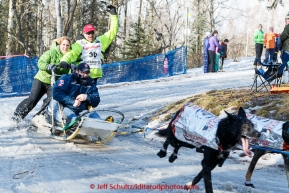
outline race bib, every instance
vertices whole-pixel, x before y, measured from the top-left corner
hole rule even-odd
[[[82,48],[81,60],[86,63],[89,64],[90,68],[101,68],[101,59],[102,55],[101,50],[101,46],[100,42],[96,39],[94,42],[90,43],[83,40],[79,40],[77,41],[81,44]]]

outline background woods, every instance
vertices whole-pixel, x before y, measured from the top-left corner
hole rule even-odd
[[[109,48],[109,53],[105,61],[110,62],[120,60],[134,59],[148,55],[166,52],[180,46],[188,45],[188,59],[187,57],[188,68],[203,66],[202,55],[202,47],[205,31],[211,32],[216,29],[220,32],[218,38],[222,41],[226,38],[230,40],[228,47],[228,57],[236,59],[241,56],[251,56],[255,54],[254,51],[253,34],[256,29],[258,24],[262,22],[264,32],[268,32],[269,26],[274,26],[275,32],[280,33],[284,27],[284,23],[283,19],[288,10],[285,10],[280,0],[271,1],[227,0],[117,0],[110,1],[88,0],[0,0],[0,39],[1,43],[0,48],[0,55],[6,55],[27,54],[30,56],[39,56],[50,47],[51,41],[56,38],[65,35],[70,36],[74,42],[81,31],[84,24],[91,23],[96,26],[97,34],[100,35],[107,31],[109,26],[109,16],[106,12],[106,8],[107,4],[112,4],[116,6],[118,10],[120,22],[120,27],[118,35],[116,39]],[[275,9],[268,10],[266,6],[273,6]]]

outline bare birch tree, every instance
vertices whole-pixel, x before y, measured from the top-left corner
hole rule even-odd
[[[11,33],[13,28],[14,28],[14,21],[13,21],[15,5],[15,1],[13,0],[9,0],[9,10],[8,23],[7,21],[8,25],[7,26],[8,36],[6,44],[6,56],[8,56],[12,54],[11,52],[11,48],[12,38],[13,38]]]
[[[57,24],[56,26],[57,32],[57,38],[61,37],[62,35],[62,17],[60,2],[62,1],[58,0],[55,0],[55,12]]]

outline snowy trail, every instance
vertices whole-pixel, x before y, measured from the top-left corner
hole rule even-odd
[[[132,116],[145,114],[155,109],[159,109],[165,105],[190,96],[206,92],[210,90],[228,88],[235,88],[247,86],[251,86],[253,82],[253,78],[254,72],[251,65],[242,63],[238,64],[234,63],[228,68],[226,72],[218,73],[212,73],[204,74],[201,68],[192,71],[185,75],[176,76],[158,80],[144,81],[131,84],[121,83],[113,85],[106,85],[98,87],[101,98],[101,102],[99,107],[108,108],[114,108],[125,113],[126,116]]]
[[[39,192],[43,193],[68,192],[74,193],[105,192],[119,192],[123,193],[132,192],[188,192],[183,190],[167,188],[171,186],[180,187],[192,180],[201,169],[202,154],[197,153],[193,150],[182,148],[178,159],[172,164],[168,162],[167,158],[160,159],[156,155],[164,140],[148,132],[145,139],[142,133],[126,136],[116,136],[108,143],[103,146],[68,143],[61,142],[33,132],[27,132],[27,124],[32,116],[40,107],[41,101],[37,106],[28,116],[20,128],[15,129],[9,119],[18,104],[24,97],[1,99],[0,138],[1,163],[0,172],[0,192],[23,193]],[[127,121],[137,117],[146,116],[152,111],[183,98],[215,89],[251,86],[253,79],[252,58],[248,58],[239,63],[226,63],[225,68],[226,72],[220,73],[203,74],[201,68],[189,70],[188,74],[176,76],[158,80],[144,81],[132,83],[123,83],[100,86],[101,103],[99,108],[111,108],[124,112]],[[250,158],[238,156],[239,151],[235,151],[221,168],[217,167],[212,173],[214,193],[222,193],[236,192],[243,193],[247,192],[256,193],[283,193],[288,192],[287,182],[283,167],[283,161],[280,155],[269,154],[259,161],[252,179],[254,184],[259,189],[253,189],[243,186],[246,172]],[[169,186],[163,190],[144,189],[144,186],[153,185],[157,187],[165,184]],[[197,193],[204,193],[204,184],[201,180],[199,190],[191,191]],[[15,174],[18,179],[12,179]],[[173,151],[170,147],[168,154]],[[132,186],[135,190],[129,190]]]

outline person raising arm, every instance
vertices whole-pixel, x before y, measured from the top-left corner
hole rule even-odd
[[[68,68],[69,70],[72,66],[68,65],[74,61],[78,61],[86,63],[90,66],[91,70],[90,71],[90,77],[94,79],[97,84],[97,79],[102,77],[102,71],[101,67],[103,55],[102,53],[104,52],[115,38],[118,32],[118,18],[115,6],[109,5],[107,10],[110,14],[110,30],[100,36],[96,37],[95,32],[95,28],[92,24],[88,24],[84,26],[82,31],[83,33],[83,38],[76,41],[72,46],[72,52],[65,54],[61,61],[59,65],[63,68]]]

